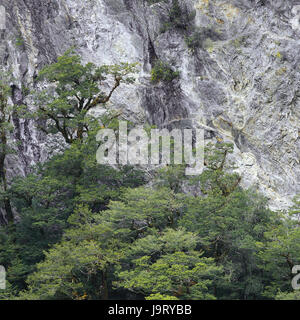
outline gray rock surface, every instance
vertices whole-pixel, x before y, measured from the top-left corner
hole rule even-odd
[[[191,118],[201,115],[204,124],[212,129],[207,130],[206,137],[216,141],[221,139],[234,142],[235,148],[233,156],[243,177],[242,184],[246,186],[255,185],[268,197],[272,208],[284,208],[288,206],[293,196],[300,192],[300,130],[299,126],[300,108],[300,1],[278,0],[180,0],[181,5],[197,12],[193,24],[202,35],[202,45],[193,52],[187,47],[184,31],[176,29],[161,32],[170,4],[162,2],[151,5],[145,0],[2,0],[1,4],[6,8],[6,29],[0,32],[0,65],[12,68],[14,76],[14,104],[26,103],[30,107],[32,102],[22,94],[22,85],[30,87],[39,69],[45,64],[55,61],[56,57],[74,45],[85,61],[91,61],[97,64],[108,63],[117,63],[121,61],[140,63],[140,71],[135,84],[121,87],[111,101],[111,105],[123,109],[126,115],[137,122],[144,118],[161,127],[179,119]],[[15,139],[22,141],[18,146],[18,156],[10,157],[7,166],[11,174],[26,174],[32,164],[46,159],[48,146],[55,141],[37,131],[32,121],[22,120],[15,116],[13,120],[16,130]],[[172,64],[173,68],[180,71],[180,77],[169,84],[160,83],[153,86],[150,81],[150,71],[156,58]]]

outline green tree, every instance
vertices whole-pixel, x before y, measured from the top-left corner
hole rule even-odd
[[[103,65],[98,67],[92,63],[82,64],[81,57],[75,54],[73,50],[69,50],[54,63],[45,67],[41,70],[37,79],[38,82],[44,81],[48,84],[47,89],[36,92],[36,97],[37,111],[30,115],[45,122],[39,128],[43,131],[48,134],[60,133],[68,144],[72,144],[76,139],[81,140],[89,130],[90,122],[98,120],[88,112],[99,106],[106,109],[105,105],[110,99],[117,88],[123,83],[133,83],[135,79],[131,76],[136,70],[136,64],[121,63],[114,65]],[[110,80],[114,81],[107,93],[105,87]],[[111,118],[115,117],[119,114],[111,112]]]
[[[162,231],[165,227],[176,227],[178,219],[184,213],[184,205],[182,201],[184,195],[180,194],[176,194],[167,188],[151,189],[145,187],[141,187],[136,189],[128,189],[121,198],[121,201],[112,201],[109,206],[109,210],[103,211],[102,216],[103,223],[107,224],[113,232],[112,236],[116,237],[121,241],[131,243],[140,237],[144,237],[154,228]]]
[[[199,177],[191,179],[191,183],[198,187],[203,195],[202,197],[186,197],[186,211],[179,221],[179,225],[192,232],[196,233],[200,239],[201,248],[208,257],[212,257],[218,265],[223,266],[227,276],[232,280],[228,282],[222,281],[216,285],[216,291],[215,295],[219,298],[244,299],[255,299],[262,296],[264,285],[259,259],[255,254],[258,250],[256,242],[265,240],[264,233],[268,228],[271,221],[270,216],[271,212],[267,208],[267,201],[252,190],[244,190],[239,186],[240,178],[236,173],[230,172],[235,168],[228,161],[227,156],[232,150],[232,146],[228,144],[218,144],[214,146],[208,146],[205,159],[206,169]]]
[[[29,288],[19,296],[23,299],[71,299],[75,300],[88,299],[108,299],[108,273],[111,266],[117,263],[121,256],[120,243],[109,237],[110,230],[106,225],[98,223],[99,214],[94,214],[85,206],[79,206],[69,218],[69,222],[72,227],[68,229],[65,233],[62,241],[54,246],[47,252],[45,252],[45,260],[37,265],[37,272],[29,276],[28,280]]]
[[[85,206],[79,206],[69,218],[68,223],[72,226],[65,231],[62,242],[54,246],[45,256],[45,261],[37,265],[38,270],[28,278],[29,290],[21,297],[36,298],[51,298],[63,297],[67,299],[76,299],[76,295],[82,296],[86,295],[86,299],[107,299],[111,294],[111,283],[114,279],[114,271],[121,258],[135,240],[146,236],[154,230],[162,230],[166,227],[175,225],[177,219],[181,209],[180,198],[167,189],[153,190],[141,187],[136,189],[127,189],[120,201],[111,201],[107,209],[98,213],[94,213]],[[92,248],[96,247],[95,251],[90,251],[90,262],[85,264],[84,256]],[[99,253],[107,263],[100,266],[96,263],[99,259]],[[50,270],[57,270],[54,275]]]
[[[126,252],[125,257],[130,263],[130,269],[125,262],[124,271],[118,270],[116,276],[120,279],[116,283],[117,286],[126,288],[135,292],[144,294],[148,299],[152,299],[160,297],[162,299],[172,297],[182,299],[216,299],[213,295],[213,288],[212,284],[214,279],[221,276],[222,267],[217,267],[212,258],[202,257],[203,253],[196,250],[198,240],[196,235],[189,232],[183,229],[166,229],[161,233],[153,230],[153,234],[138,240]]]
[[[151,80],[153,83],[157,83],[161,81],[163,81],[167,83],[170,82],[179,77],[179,71],[174,71],[171,66],[167,63],[160,60],[156,60],[155,64],[151,71]]]
[[[131,167],[115,169],[99,167],[93,155],[97,145],[90,132],[83,142],[75,141],[63,154],[57,155],[40,167],[39,172],[12,186],[11,194],[15,193],[14,204],[21,208],[20,220],[14,233],[0,231],[0,263],[8,269],[10,289],[5,298],[30,299],[112,299],[144,298],[151,300],[206,299],[298,299],[297,292],[291,292],[291,268],[299,262],[299,203],[297,199],[289,214],[271,212],[267,207],[267,201],[254,190],[243,190],[240,185],[240,178],[234,171],[234,167],[228,160],[228,155],[232,150],[232,144],[209,145],[205,159],[206,168],[199,177],[186,179],[192,189],[200,191],[200,195],[180,193],[182,185],[175,182],[177,177],[181,177],[184,167],[172,166],[158,173],[158,182],[151,187],[138,186],[146,181]],[[23,283],[27,276],[27,287]]]
[[[258,255],[262,261],[264,270],[268,273],[268,284],[265,290],[265,296],[269,298],[277,297],[277,294],[281,293],[283,294],[292,295],[292,290],[291,281],[294,276],[292,272],[293,267],[300,264],[300,234],[299,221],[294,218],[299,203],[296,201],[295,205],[292,209],[289,216],[285,213],[277,213],[273,215],[273,222],[268,231],[265,233],[266,241],[262,243],[260,242],[257,244],[259,248]]]
[[[19,218],[13,229],[4,227],[0,231],[0,263],[9,270],[8,279],[17,290],[23,290],[26,286],[25,280],[36,268],[36,264],[44,258],[43,250],[49,250],[51,246],[60,241],[65,230],[70,227],[68,219],[78,205],[83,204],[89,207],[94,212],[106,209],[110,199],[119,200],[122,188],[135,187],[145,183],[144,172],[129,166],[115,168],[98,164],[95,156],[97,148],[96,140],[91,138],[83,143],[75,142],[61,154],[57,154],[44,164],[40,165],[30,174],[26,177],[16,177],[9,190],[10,199],[19,214]]]

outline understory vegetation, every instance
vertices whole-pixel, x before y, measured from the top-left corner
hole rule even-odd
[[[79,57],[68,51],[58,62],[44,68],[38,80],[50,83],[50,91],[36,92],[37,110],[31,113],[24,108],[19,108],[20,115],[46,121],[43,130],[46,134],[58,134],[67,145],[63,152],[53,155],[47,162],[39,164],[25,177],[17,177],[7,186],[4,169],[1,164],[2,175],[1,206],[7,209],[0,228],[0,262],[7,270],[7,289],[0,291],[0,299],[54,300],[137,299],[193,300],[234,299],[300,299],[298,291],[293,291],[291,284],[293,267],[300,264],[300,200],[295,199],[295,206],[288,212],[272,212],[268,207],[267,200],[253,189],[243,189],[240,185],[241,179],[228,160],[228,155],[234,150],[231,144],[221,143],[207,145],[205,153],[205,169],[201,175],[192,178],[184,175],[185,166],[170,165],[153,173],[152,184],[142,168],[127,166],[110,166],[98,164],[96,160],[96,133],[100,127],[116,129],[116,119],[123,115],[110,111],[106,104],[114,92],[123,83],[132,83],[135,65],[122,64],[97,68],[92,64],[82,65]],[[10,92],[9,86],[2,80],[0,101],[3,115],[0,125],[2,137],[0,153],[4,159],[10,152],[8,139],[11,129],[8,124],[10,111],[7,102]],[[88,113],[97,106],[107,111],[99,120]],[[107,93],[102,85],[108,77],[113,85]],[[182,192],[188,189],[198,192]]]

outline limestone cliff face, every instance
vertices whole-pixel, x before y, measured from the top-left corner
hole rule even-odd
[[[97,63],[140,62],[140,71],[136,84],[120,87],[111,102],[112,106],[123,109],[126,115],[137,122],[144,118],[161,127],[182,118],[189,120],[200,114],[207,129],[206,139],[232,141],[235,146],[234,158],[243,177],[244,186],[256,185],[271,201],[272,208],[285,208],[295,194],[300,192],[300,133],[299,129],[300,105],[300,1],[282,0],[180,0],[181,5],[197,13],[192,23],[202,36],[200,46],[194,51],[190,50],[185,42],[186,33],[176,29],[161,32],[170,4],[163,1],[152,4],[147,0],[1,0],[0,4],[5,7],[7,18],[6,30],[1,31],[0,64],[12,68],[14,75],[14,103],[25,103],[30,107],[30,99],[23,97],[22,86],[31,86],[38,71],[45,63],[53,62],[57,56],[74,45],[85,61]],[[15,138],[20,141],[18,157],[11,157],[6,165],[12,174],[27,173],[31,165],[46,158],[46,149],[51,140],[35,130],[33,122],[15,117],[13,121],[16,128]],[[150,72],[156,58],[170,63],[180,73],[180,77],[167,85],[162,83],[154,85],[150,83]]]

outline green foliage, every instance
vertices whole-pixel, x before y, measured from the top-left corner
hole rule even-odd
[[[196,11],[189,12],[191,11],[184,4],[180,4],[179,0],[172,0],[170,4],[169,2],[168,13],[167,15],[169,20],[165,21],[161,30],[162,33],[172,29],[177,29],[181,30],[186,31],[189,29],[195,18],[196,12]]]
[[[190,49],[194,51],[198,48],[202,47],[203,43],[203,38],[200,32],[198,31],[199,32],[195,32],[191,35],[186,37],[185,40],[186,44],[188,47]]]
[[[37,94],[37,112],[30,115],[46,121],[43,130],[47,133],[60,133],[69,145],[65,150],[55,153],[47,162],[37,165],[26,177],[15,177],[8,187],[4,163],[7,154],[13,152],[9,142],[11,127],[10,122],[13,109],[8,103],[11,92],[7,76],[0,73],[0,175],[1,181],[0,204],[6,212],[7,217],[0,216],[0,262],[7,270],[7,290],[0,293],[0,299],[59,299],[78,300],[143,298],[149,300],[220,299],[256,299],[299,300],[299,293],[291,289],[292,268],[300,263],[300,198],[296,196],[294,205],[289,212],[272,212],[268,209],[266,200],[253,189],[242,189],[240,183],[241,179],[228,157],[233,151],[233,145],[228,143],[208,144],[205,149],[205,169],[201,175],[194,177],[185,177],[185,165],[171,165],[158,171],[152,184],[147,186],[144,173],[136,168],[128,166],[108,166],[97,164],[96,151],[99,146],[96,140],[96,135],[100,125],[116,130],[118,113],[108,110],[99,118],[91,117],[88,112],[100,104],[104,108],[114,92],[123,83],[132,83],[135,65],[122,63],[118,65],[97,67],[90,63],[83,65],[79,56],[70,50],[53,64],[44,68],[39,74],[38,81],[44,81],[49,85],[47,90]],[[169,8],[170,28],[190,29],[186,19],[189,14],[179,2],[174,0]],[[169,82],[180,75],[163,61],[157,61],[152,71],[152,81],[156,83],[160,81]],[[195,35],[186,42],[193,50],[202,45],[203,34]],[[106,93],[103,85],[114,82],[113,86]],[[12,207],[18,212],[15,220],[12,214]],[[23,87],[22,91],[28,95],[29,90]],[[161,2],[150,0],[151,4]]]
[[[213,279],[217,277],[221,272],[222,268],[215,265],[212,258],[203,258],[201,252],[195,250],[198,240],[196,234],[190,233],[183,229],[174,230],[172,229],[166,229],[162,234],[157,232],[144,238],[137,240],[125,254],[130,257],[131,266],[130,270],[118,272],[119,282],[118,280],[117,285],[143,294],[144,295],[154,298],[155,293],[167,297],[176,297],[182,299],[213,299],[215,298],[209,289],[212,285]]]
[[[173,69],[166,63],[160,60],[158,60],[152,69],[151,74],[151,80],[153,83],[157,83],[161,81],[167,82],[171,82],[172,81],[176,78],[179,77],[179,72],[177,71],[173,71]]]
[[[147,297],[145,297],[145,300],[180,300],[174,296],[163,295],[159,293],[157,294],[152,294]]]
[[[135,79],[131,76],[136,70],[136,64],[121,63],[117,65],[103,65],[98,67],[92,63],[82,64],[80,56],[76,55],[73,50],[68,50],[63,56],[59,57],[57,62],[43,68],[40,72],[37,81],[44,81],[51,85],[45,90],[39,91],[35,93],[35,97],[37,106],[37,111],[29,114],[29,116],[45,121],[46,125],[40,126],[41,130],[48,134],[53,134],[60,133],[67,143],[72,143],[76,140],[82,140],[89,130],[92,123],[97,123],[97,120],[88,112],[100,105],[104,108],[117,88],[123,83],[133,83]],[[104,85],[108,80],[112,80],[114,84],[110,88],[107,93],[104,89]],[[112,113],[111,117],[114,118],[116,115]]]
[[[115,81],[123,80],[129,82],[130,67],[121,66],[96,68],[89,64],[83,66],[77,56],[67,53],[56,64],[46,67],[39,76],[54,84],[54,97],[41,106],[39,115],[48,120],[53,116],[58,122],[56,128],[70,144],[68,148],[37,167],[25,177],[16,177],[9,188],[4,189],[1,195],[3,202],[6,198],[19,213],[16,223],[0,227],[0,262],[7,270],[8,290],[0,295],[0,299],[56,299],[79,300],[143,298],[148,300],[221,299],[299,299],[298,292],[293,292],[291,287],[292,267],[300,262],[300,237],[299,226],[300,204],[299,197],[295,199],[295,204],[289,213],[273,213],[267,207],[267,201],[253,189],[244,190],[240,186],[241,179],[227,156],[233,152],[233,145],[227,143],[207,144],[205,151],[205,169],[199,177],[185,177],[184,166],[171,165],[158,171],[153,184],[147,187],[144,173],[131,166],[110,167],[98,164],[95,157],[98,144],[95,137],[100,124],[88,117],[85,109],[77,110],[81,98],[87,103],[103,103],[109,97],[99,93],[98,84],[108,76],[115,75]],[[163,62],[158,62],[152,73],[153,81],[172,81],[178,74]],[[116,129],[116,117],[107,112],[100,120],[105,127]],[[6,106],[10,88],[0,83],[2,105]],[[8,135],[8,111],[0,124],[0,130]],[[83,122],[86,130],[78,134]],[[3,156],[8,150],[1,148]],[[187,188],[194,191],[182,193]]]
[[[108,210],[103,211],[99,214],[93,214],[87,207],[79,206],[68,220],[71,226],[65,233],[62,243],[53,247],[46,256],[45,261],[38,265],[38,272],[29,277],[29,292],[22,293],[22,298],[31,299],[35,298],[50,299],[61,298],[76,299],[85,295],[88,299],[107,298],[109,290],[107,285],[114,277],[114,270],[134,240],[152,233],[153,228],[158,229],[173,225],[174,221],[180,210],[180,201],[166,189],[151,193],[145,188],[128,189],[122,197],[122,201],[112,201]],[[104,290],[98,291],[102,283]],[[54,275],[50,270],[56,270]],[[100,283],[98,287],[95,283]]]
[[[20,36],[16,38],[16,42],[15,42],[17,46],[23,46],[24,44],[24,38],[23,40],[22,36]]]
[[[182,192],[182,184],[189,179],[185,175],[185,166],[183,165],[169,165],[169,166],[159,169],[155,178],[155,185],[169,188],[176,193],[181,192]]]
[[[30,284],[29,291],[24,297],[32,299],[81,299],[88,294],[90,294],[89,289],[90,285],[101,287],[101,278],[99,282],[99,275],[100,271],[104,271],[108,264],[119,258],[115,255],[110,255],[102,251],[100,243],[90,240],[85,240],[78,243],[67,241],[54,246],[46,255],[45,262],[38,264],[39,273],[31,275],[28,280]],[[102,291],[97,288],[99,293],[92,298],[101,298]],[[96,287],[93,291],[96,295]],[[36,292],[36,287],[39,290]]]
[[[267,230],[269,211],[265,209],[265,201],[249,191],[244,191],[238,188],[229,195],[222,195],[222,193],[213,191],[204,198],[189,198],[187,205],[189,209],[180,222],[180,225],[193,232],[197,232],[201,239],[201,247],[209,256],[214,258],[218,265],[222,265],[226,271],[230,281],[229,283],[224,282],[218,285],[219,289],[218,295],[223,298],[240,299],[252,299],[259,298],[262,289],[264,285],[260,276],[259,261],[255,255],[257,250],[256,241],[264,240],[264,231]]]
[[[107,206],[92,206],[89,201],[75,201],[75,208],[69,216],[61,241],[45,252],[45,260],[35,265],[36,271],[28,277],[28,288],[18,296],[23,299],[105,299],[125,297],[130,293],[149,300],[204,299],[264,299],[269,292],[269,298],[277,299],[291,296],[289,273],[284,267],[286,248],[290,248],[295,255],[290,255],[297,264],[299,237],[298,230],[292,222],[287,223],[266,208],[266,201],[252,190],[242,190],[239,185],[240,178],[234,173],[224,173],[225,167],[232,167],[226,158],[232,150],[232,144],[218,144],[214,146],[209,145],[206,155],[206,169],[200,177],[188,180],[188,182],[206,193],[200,197],[180,193],[181,187],[174,184],[175,177],[181,177],[182,168],[170,167],[159,174],[159,182],[152,190],[148,187],[126,188],[118,200],[111,201]],[[22,264],[20,260],[15,262],[15,271],[22,275]],[[288,238],[278,238],[280,234],[290,234]],[[279,246],[275,243],[285,241],[287,246]],[[292,212],[299,212],[296,205]],[[285,228],[291,228],[290,232],[284,232]],[[17,279],[8,279],[15,283]]]
[[[13,182],[8,192],[12,203],[20,215],[20,220],[15,226],[15,231],[5,228],[0,229],[0,263],[8,269],[8,279],[16,289],[21,290],[26,287],[25,278],[36,269],[35,265],[45,257],[43,251],[47,250],[61,239],[65,229],[69,227],[68,219],[78,205],[85,205],[94,212],[105,209],[110,201],[119,199],[122,188],[135,187],[146,182],[142,172],[132,167],[126,166],[115,169],[111,167],[97,164],[95,157],[97,146],[94,138],[88,143],[74,143],[63,153],[52,157],[50,161],[36,168],[35,172],[23,178],[17,177]]]
[[[288,293],[281,292],[279,291],[276,296],[275,299],[276,300],[300,300],[300,292],[298,291],[296,291]]]
[[[141,187],[138,189],[128,189],[126,193],[121,197],[121,201],[112,201],[109,206],[109,210],[102,212],[101,218],[112,230],[112,237],[115,236],[120,240],[129,243],[142,236],[144,236],[151,232],[152,228],[162,230],[166,227],[176,226],[178,220],[183,211],[182,194],[176,194],[167,188],[162,188],[155,190],[150,190],[147,188]]]
[[[300,234],[299,221],[290,218],[285,214],[277,213],[272,216],[273,222],[273,227],[268,230],[265,234],[266,240],[264,243],[260,242],[257,243],[259,250],[257,254],[261,259],[264,269],[268,271],[271,279],[265,291],[264,295],[270,298],[276,296],[280,291],[287,294],[292,291],[291,280],[293,276],[292,271],[293,266],[300,264]],[[293,209],[290,213],[294,213]]]

